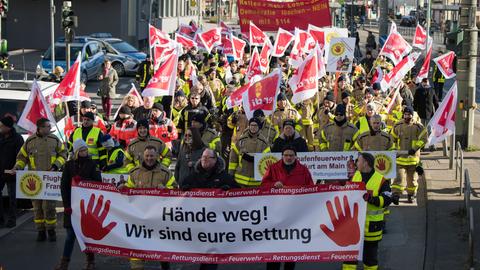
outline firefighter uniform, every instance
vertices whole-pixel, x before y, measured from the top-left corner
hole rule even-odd
[[[240,109],[234,108],[235,111],[230,115],[228,116],[227,121],[227,126],[231,129],[233,130],[233,136],[232,134],[231,144],[235,144],[242,135],[246,129],[248,125],[248,120],[243,110],[244,109]]]
[[[157,162],[157,164],[154,168],[150,170],[141,165],[134,168],[130,173],[129,177],[125,186],[129,188],[151,188],[162,189],[166,188],[170,189],[177,188],[178,186],[172,174],[169,169],[160,163]],[[131,258],[130,261],[131,269],[144,269],[144,262],[143,260]],[[162,268],[167,265],[169,264],[162,261]]]
[[[416,167],[420,161],[420,149],[426,144],[428,135],[427,134],[427,129],[420,123],[412,120],[408,125],[404,120],[400,120],[394,127],[391,132],[392,136],[396,143],[396,150],[414,152],[414,153],[397,155],[397,176],[392,185],[392,189],[393,193],[400,195],[404,189],[405,179],[407,183],[407,193],[409,197],[415,195],[417,188],[417,184],[415,171]]]
[[[299,114],[300,114],[301,120],[301,125],[302,127],[299,133],[307,142],[308,147],[310,151],[314,149],[314,130],[313,126],[314,106],[312,100],[313,99],[307,99],[297,105],[297,109]]]
[[[273,114],[273,123],[272,121],[273,126],[277,132],[277,133],[281,133],[281,130],[283,122],[288,119],[295,120],[295,123],[298,123],[301,117],[297,110],[291,107],[288,106],[283,109],[281,109],[277,108]],[[295,127],[296,132],[301,130],[301,126],[297,124]]]
[[[143,91],[143,90],[147,85],[153,73],[153,67],[151,61],[143,61],[139,66],[137,71],[136,78],[136,79],[139,84],[141,90]]]
[[[129,171],[142,164],[143,160],[143,154],[145,149],[147,145],[151,145],[155,147],[159,154],[159,160],[164,166],[168,167],[171,163],[171,159],[172,155],[170,150],[163,141],[155,137],[147,136],[146,138],[142,138],[138,137],[131,142],[127,149],[126,156],[124,163],[126,169]]]
[[[25,168],[28,164],[28,169],[34,171],[43,171],[58,170],[62,168],[65,163],[68,153],[63,143],[56,136],[52,134],[45,136],[39,136],[37,133],[29,137],[24,144],[17,155],[15,169],[19,170]],[[31,200],[34,208],[34,222],[38,231],[53,230],[55,229],[57,221],[55,206],[57,202],[49,200]],[[36,183],[33,183],[33,190],[35,188]]]
[[[325,108],[325,106],[320,107],[320,108],[314,116],[314,133],[317,134],[329,123],[333,121],[334,117],[334,113],[336,109],[336,104],[332,103],[334,104],[333,106],[329,108]],[[333,102],[334,98],[333,95],[328,94],[326,98],[327,99]]]
[[[232,145],[232,149],[230,153],[230,162],[228,168],[229,174],[233,175],[237,183],[244,187],[255,187],[260,185],[262,181],[255,181],[254,176],[254,164],[253,153],[264,153],[271,152],[266,138],[258,132],[254,135],[247,131],[236,143]]]
[[[340,126],[335,122],[327,124],[321,132],[317,133],[317,137],[319,142],[319,151],[349,151],[353,146],[357,129],[354,125],[347,121]]]
[[[384,131],[381,131],[373,133],[369,131],[360,134],[356,139],[354,146],[359,151],[391,151],[395,149],[395,145],[393,139],[390,134]]]
[[[215,129],[207,128],[202,132],[202,142],[209,148],[217,152],[217,153],[221,153],[221,143],[220,138],[218,133]]]
[[[352,182],[365,182],[367,191],[371,193],[371,197],[368,201],[367,206],[367,211],[364,229],[364,240],[363,261],[365,270],[378,270],[378,260],[377,256],[378,250],[378,244],[382,239],[383,234],[384,212],[384,207],[388,206],[391,202],[390,189],[384,178],[384,176],[374,170],[369,179],[362,179],[362,174],[360,171],[356,171],[352,179]],[[343,264],[342,270],[357,270],[357,262],[348,262]]]

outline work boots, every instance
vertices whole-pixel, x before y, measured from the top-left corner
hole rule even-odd
[[[86,257],[86,263],[84,268],[82,269],[85,270],[95,270],[95,260],[94,253],[85,253]]]
[[[48,235],[48,240],[51,242],[55,242],[56,240],[56,233],[54,229],[51,229],[47,231]]]
[[[40,230],[39,232],[38,230],[36,241],[39,242],[44,242],[46,240],[47,236],[46,231],[44,230]]]
[[[416,200],[415,195],[413,195],[409,194],[407,198],[407,202],[411,204],[414,203],[415,203]]]
[[[66,257],[63,257],[63,255],[59,263],[56,267],[55,270],[68,270],[68,266],[69,264],[70,258]]]

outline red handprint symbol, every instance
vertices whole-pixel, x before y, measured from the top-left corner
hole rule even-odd
[[[96,206],[94,210],[95,196],[93,193],[90,197],[87,209],[85,212],[84,200],[82,199],[80,203],[81,211],[81,225],[82,233],[87,237],[91,238],[95,240],[101,240],[116,226],[117,222],[112,222],[105,227],[103,227],[103,223],[105,219],[108,214],[110,206],[110,200],[106,200],[105,206],[103,210],[100,215],[101,209],[103,205],[103,195],[100,195]]]
[[[36,189],[36,181],[34,179],[30,178],[30,180],[29,178],[26,185],[26,189],[27,187],[30,191],[34,192]]]
[[[360,239],[360,227],[358,223],[358,204],[356,203],[354,204],[353,217],[351,213],[350,208],[348,201],[347,196],[344,196],[343,201],[345,211],[343,211],[340,201],[339,197],[335,197],[334,201],[338,218],[337,218],[333,209],[331,201],[327,201],[326,206],[334,229],[330,230],[324,223],[320,225],[321,230],[334,242],[339,246],[344,247],[357,244]]]
[[[386,168],[386,163],[385,159],[381,158],[379,159],[378,160],[378,164],[377,162],[376,169],[379,171],[384,171]]]

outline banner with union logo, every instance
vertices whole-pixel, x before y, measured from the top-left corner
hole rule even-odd
[[[300,162],[308,168],[314,180],[344,180],[351,179],[356,170],[355,161],[358,156],[358,152],[354,151],[349,152],[303,152],[297,153],[297,157]],[[396,177],[396,151],[367,151],[375,156],[375,170],[383,175],[388,179],[392,179]],[[281,153],[254,153],[254,177],[256,181],[261,181],[266,171],[268,166],[280,160],[281,158]]]
[[[352,65],[354,56],[355,46],[355,38],[336,37],[331,39],[330,44],[327,53],[327,61],[326,72],[337,72],[350,73],[352,69]]]
[[[51,200],[58,201],[62,201],[60,186],[62,176],[62,172],[44,171],[28,171],[24,170],[22,171],[17,171],[16,176],[16,198],[25,199]],[[102,180],[104,183],[108,183],[116,185],[122,182],[126,182],[128,178],[128,174],[102,174]]]

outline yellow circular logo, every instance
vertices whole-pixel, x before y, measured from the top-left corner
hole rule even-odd
[[[327,34],[325,38],[326,39],[326,43],[330,43],[331,39],[337,37],[341,36],[337,33],[335,32],[331,32]]]
[[[267,168],[271,165],[278,161],[278,160],[275,156],[271,155],[266,155],[262,157],[258,163],[258,170],[262,176],[265,175]]]
[[[344,46],[343,42],[338,42],[336,43],[331,45],[331,53],[335,56],[340,56],[344,54],[345,52],[345,44]]]
[[[20,182],[20,188],[21,190],[26,196],[33,197],[37,195],[41,192],[42,188],[42,182],[39,176],[33,173],[26,173],[21,177]]]
[[[393,162],[389,156],[384,154],[378,154],[376,155],[375,156],[375,164],[374,166],[376,171],[383,175],[386,175],[390,173],[392,169],[392,166]]]

